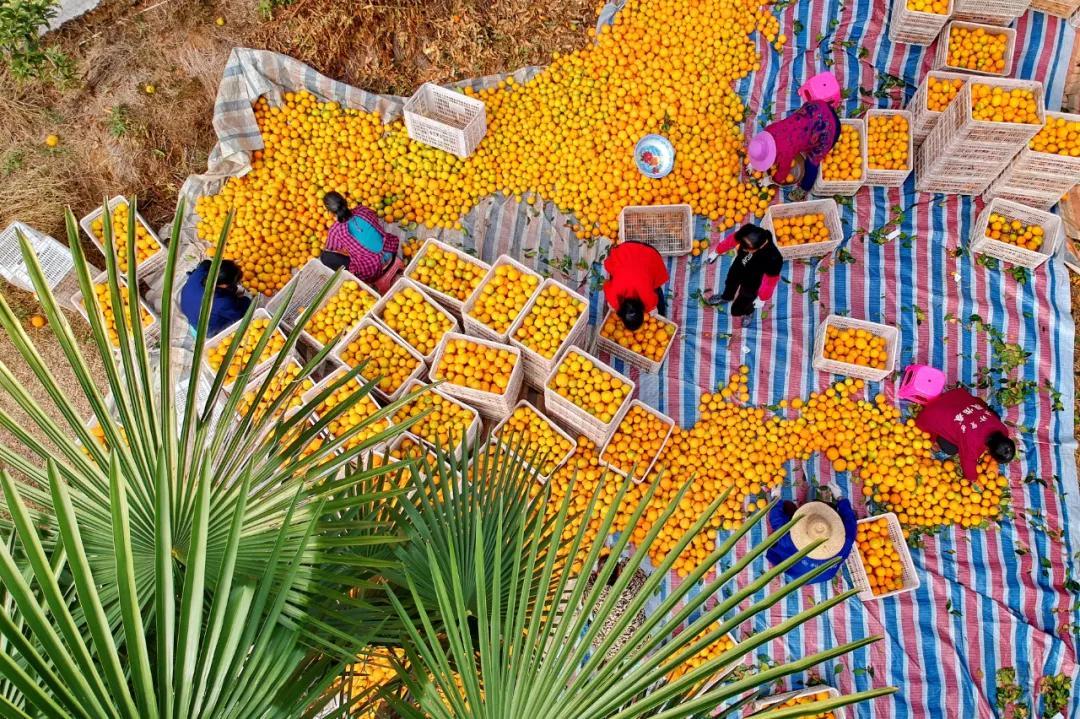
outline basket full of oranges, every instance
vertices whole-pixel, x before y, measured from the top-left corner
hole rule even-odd
[[[135,215],[135,250],[136,266],[140,269],[146,271],[163,266],[165,259],[164,246],[147,221],[136,210]],[[123,274],[128,272],[128,258],[127,239],[131,208],[128,200],[122,196],[115,196],[107,201],[107,208],[110,215],[113,247],[118,267]],[[80,225],[101,251],[105,252],[104,207],[98,207],[80,220]]]
[[[892,41],[907,44],[928,45],[933,42],[952,14],[953,0],[897,0],[893,3],[892,14],[889,21],[888,35]]]
[[[905,110],[885,109],[871,109],[866,113],[867,168],[866,183],[874,186],[897,187],[902,186],[913,169],[914,157],[914,144],[911,113]]]
[[[635,385],[632,381],[595,357],[574,346],[561,359],[544,382],[545,406],[550,416],[600,446],[607,441],[629,408]]]
[[[521,456],[524,461],[534,467],[538,479],[545,480],[557,469],[567,461],[577,448],[577,442],[567,433],[541,412],[531,403],[522,399],[514,408],[510,415],[493,430],[491,436],[494,441],[498,441]]]
[[[459,330],[458,321],[449,311],[430,297],[422,286],[406,277],[401,277],[370,310],[373,317],[424,357],[425,362],[431,362],[444,335]]]
[[[404,271],[404,276],[423,286],[428,293],[456,316],[460,316],[465,301],[470,298],[490,269],[488,264],[448,244],[430,238],[425,240]]]
[[[379,380],[375,388],[386,401],[393,401],[397,399],[410,381],[421,376],[427,368],[424,357],[390,330],[368,317],[362,321],[348,336],[341,341],[332,356],[345,365],[352,367],[364,364],[359,376],[372,381]]]
[[[555,280],[550,278],[544,281],[509,331],[509,343],[522,351],[525,370],[525,380],[529,385],[538,389],[542,388],[547,377],[571,345],[580,343],[588,327],[588,299]]]
[[[867,154],[866,125],[862,119],[841,119],[840,133],[836,143],[821,164],[818,175],[811,193],[820,196],[825,195],[852,196],[862,187],[866,179]]]
[[[288,306],[282,317],[282,326],[291,329],[327,284],[331,283],[301,332],[301,339],[319,349],[338,336],[343,337],[349,334],[372,310],[380,298],[377,292],[345,269],[337,273],[315,258],[309,262],[295,274],[283,290],[275,295],[267,304],[267,310],[273,313],[288,299]]]
[[[991,186],[986,194],[987,198],[1000,197],[1043,210],[1049,210],[1080,181],[1080,115],[1047,111],[1045,124],[1002,174]]]
[[[601,451],[600,464],[625,477],[630,477],[639,484],[648,475],[671,435],[675,425],[673,419],[635,399]]]
[[[898,518],[893,512],[858,520],[854,549],[846,562],[854,587],[859,590],[859,596],[864,602],[881,599],[917,589],[922,583],[917,573]]]
[[[942,69],[986,75],[1005,77],[1011,75],[1013,52],[1017,32],[1013,28],[990,26],[967,22],[953,21],[946,26],[942,33],[934,60],[934,69]]]
[[[224,387],[230,392],[243,369],[250,363],[252,366],[249,377],[255,377],[267,369],[286,343],[286,337],[278,327],[271,328],[272,318],[265,310],[260,308],[255,311],[225,372]],[[239,339],[243,319],[227,328],[207,342],[203,360],[207,365],[211,374],[217,373],[224,364],[232,346]],[[258,357],[253,359],[254,352],[267,331],[272,333]]]
[[[616,314],[609,309],[602,322],[596,340],[596,351],[605,352],[629,365],[648,373],[658,373],[672,346],[679,326],[655,312],[648,314],[643,323],[636,331],[628,331]]]
[[[509,415],[518,399],[524,374],[524,366],[521,349],[514,347],[454,332],[445,334],[437,350],[428,377],[434,382],[443,382],[439,387],[444,393],[461,400],[478,409],[484,417],[500,421]]]
[[[815,369],[838,375],[879,382],[894,371],[899,333],[896,327],[837,315],[830,315],[818,326],[813,363]]]
[[[970,245],[973,252],[1032,269],[1046,262],[1055,252],[1061,233],[1061,220],[1058,215],[995,197],[984,209],[977,221]]]
[[[909,101],[906,108],[911,114],[913,140],[917,147],[930,133],[942,113],[949,105],[971,76],[965,73],[932,70],[927,72],[915,93]]]
[[[832,198],[771,205],[766,212],[761,227],[772,233],[782,256],[788,260],[825,256],[833,252],[843,241],[844,235],[837,204]]]
[[[472,295],[467,299],[462,308],[462,321],[465,331],[469,334],[498,342],[506,342],[512,326],[530,303],[543,281],[541,275],[506,255],[501,255],[493,264]]]
[[[114,351],[120,351],[120,341],[116,315],[113,308],[111,287],[108,282],[108,272],[103,272],[93,279],[91,285],[99,307],[104,330]],[[142,300],[137,298],[144,341],[148,342],[159,336],[157,319]],[[129,289],[121,277],[117,277],[118,291],[121,304],[119,310],[127,327],[126,332],[128,337],[133,337],[133,328],[130,321],[129,298]],[[80,292],[71,297],[71,303],[89,323],[88,306]]]

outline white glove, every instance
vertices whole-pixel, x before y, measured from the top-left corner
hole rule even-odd
[[[764,307],[766,303],[765,301],[759,298],[755,298],[754,305],[755,309],[760,309]]]
[[[704,260],[706,264],[711,264],[715,263],[718,259],[720,255],[711,246],[705,255]]]

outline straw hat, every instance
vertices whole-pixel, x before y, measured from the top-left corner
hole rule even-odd
[[[791,539],[797,548],[801,549],[820,539],[825,539],[824,543],[808,554],[809,558],[816,560],[827,560],[837,555],[841,550],[845,542],[845,528],[840,515],[830,506],[822,502],[814,501],[801,506],[794,514],[795,518],[803,519],[790,530]]]

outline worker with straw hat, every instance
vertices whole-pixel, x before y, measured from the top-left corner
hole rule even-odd
[[[814,583],[825,582],[833,578],[851,551],[856,534],[856,516],[849,500],[841,498],[838,502],[811,501],[799,506],[789,500],[773,506],[768,518],[771,530],[775,531],[795,518],[801,519],[789,532],[778,540],[767,552],[767,558],[774,565],[782,562],[819,540],[823,540],[821,544],[787,570],[786,574],[792,578],[802,576],[837,556],[841,561],[815,578]]]

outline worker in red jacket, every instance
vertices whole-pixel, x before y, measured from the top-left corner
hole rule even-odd
[[[943,450],[950,455],[958,453],[963,475],[970,481],[977,479],[977,467],[982,454],[987,450],[996,461],[1003,463],[1011,461],[1015,455],[1015,443],[1009,436],[1009,430],[996,413],[981,399],[958,387],[928,401],[916,419],[916,425],[936,439]]]
[[[662,288],[670,278],[662,256],[655,248],[640,242],[626,241],[613,247],[604,262],[604,268],[609,276],[603,287],[606,300],[629,331],[633,332],[640,328],[646,315],[658,308],[660,315],[666,315],[666,299]]]

